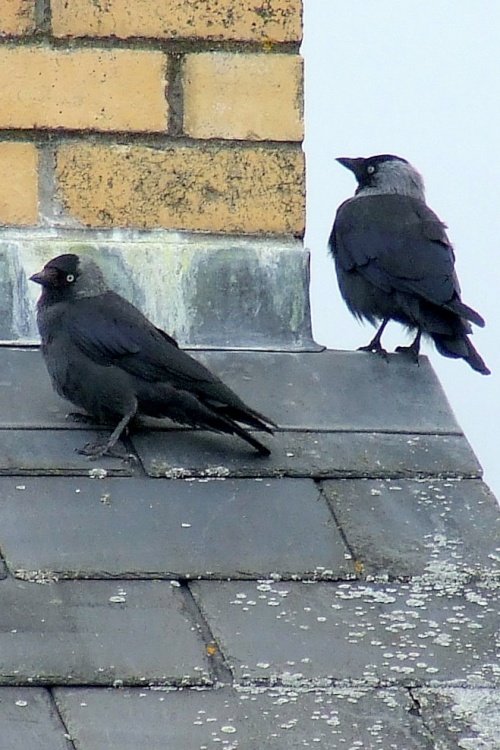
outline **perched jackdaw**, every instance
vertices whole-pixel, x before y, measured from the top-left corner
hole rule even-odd
[[[31,280],[43,286],[37,309],[37,321],[42,341],[42,352],[53,386],[58,394],[84,410],[98,421],[117,424],[107,442],[86,445],[82,452],[92,456],[113,455],[113,447],[131,420],[137,416],[168,417],[176,422],[209,430],[237,435],[250,444],[264,457],[270,454],[270,450],[239,424],[272,434],[273,422],[249,407],[227,386],[204,366],[179,348],[175,340],[154,325],[133,305],[109,289],[99,268],[92,260],[72,254],[65,254],[51,260]]]
[[[398,347],[396,351],[406,351],[418,362],[421,334],[431,337],[441,355],[453,358],[462,358],[475,370],[483,374],[490,372],[468,338],[472,331],[469,321],[484,327],[484,319],[460,300],[460,287],[454,268],[454,253],[443,224],[426,204],[422,177],[405,159],[391,155],[378,155],[368,158],[338,158],[339,163],[354,173],[358,184],[354,197],[344,202],[338,209],[329,241],[329,247],[334,258],[340,291],[351,313],[359,319],[365,319],[374,325],[381,320],[381,325],[372,341],[361,350],[385,353],[381,345],[381,335],[389,320],[398,321],[417,333],[413,342],[409,347]]]

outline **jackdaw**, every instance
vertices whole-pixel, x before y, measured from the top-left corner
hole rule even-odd
[[[339,206],[329,240],[329,247],[334,259],[340,291],[351,313],[360,320],[365,319],[375,326],[381,320],[381,325],[371,342],[360,350],[386,354],[381,345],[382,333],[389,320],[394,320],[417,332],[411,345],[395,350],[408,352],[417,362],[422,333],[431,338],[442,355],[453,358],[462,358],[475,370],[483,374],[491,373],[468,338],[472,331],[469,320],[482,328],[485,322],[480,315],[461,301],[459,283],[454,267],[455,257],[443,223],[426,204],[422,177],[408,161],[397,156],[385,154],[364,158],[337,158],[338,162],[354,173],[358,184],[355,195]]]
[[[99,421],[117,425],[106,442],[85,445],[81,452],[89,456],[116,455],[112,448],[135,416],[167,417],[178,423],[223,433],[236,434],[251,445],[264,457],[271,451],[239,424],[272,434],[273,422],[247,405],[215,375],[179,347],[173,338],[150,322],[136,307],[108,288],[101,270],[91,259],[73,254],[63,254],[49,261],[40,272],[31,276],[31,280],[42,285],[43,289],[37,307],[37,321],[42,343],[42,353],[54,388],[58,394],[84,410]]]

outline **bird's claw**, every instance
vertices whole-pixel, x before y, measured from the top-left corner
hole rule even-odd
[[[107,457],[118,458],[124,461],[137,460],[134,455],[113,446],[109,446],[107,442],[96,442],[94,443],[90,442],[85,444],[82,448],[76,450],[77,453],[84,455],[93,460],[103,457]]]
[[[370,343],[370,344],[358,348],[358,351],[362,351],[376,354],[382,357],[386,362],[388,359],[388,353],[380,344],[376,344]]]
[[[65,415],[65,419],[76,423],[91,424],[96,424],[96,419],[90,416],[90,415],[79,412],[70,412]]]

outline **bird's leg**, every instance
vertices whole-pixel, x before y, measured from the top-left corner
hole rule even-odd
[[[421,337],[422,333],[421,328],[418,328],[417,333],[412,343],[408,347],[402,346],[398,346],[395,351],[401,353],[405,353],[411,356],[412,360],[419,366],[419,354]]]
[[[137,404],[135,403],[133,408],[123,417],[113,431],[108,440],[103,442],[87,443],[83,448],[78,450],[78,453],[94,458],[98,458],[104,456],[108,456],[120,458],[127,458],[128,454],[113,448],[126,428],[131,419],[135,416],[137,409]]]
[[[384,330],[390,319],[387,317],[383,319],[383,320],[373,339],[372,339],[368,345],[364,346],[358,348],[358,351],[364,351],[376,353],[387,359],[387,353],[381,345],[381,337]]]

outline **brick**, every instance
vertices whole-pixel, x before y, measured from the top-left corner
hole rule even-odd
[[[0,173],[9,177],[0,181],[0,224],[6,224],[25,225],[36,224],[38,216],[38,153],[36,148],[33,144],[16,142],[0,142]]]
[[[56,169],[59,197],[69,214],[84,225],[94,227],[114,227],[163,228],[220,232],[301,234],[304,227],[304,165],[302,152],[296,147],[275,147],[231,148],[212,144],[201,149],[193,146],[168,146],[161,150],[142,146],[120,146],[67,144],[58,148]]]
[[[34,32],[35,27],[35,0],[2,0],[2,4],[0,18],[0,36],[18,36]]]
[[[60,37],[73,36],[116,37],[198,38],[214,40],[226,40],[286,42],[300,42],[302,34],[302,0],[264,0],[250,3],[239,0],[134,0],[132,12],[130,0],[108,0],[104,3],[99,3],[94,0],[81,0],[77,3],[66,0],[51,0],[53,35]]]
[[[184,103],[184,132],[195,138],[226,138],[256,140],[276,140],[299,141],[303,139],[302,106],[302,60],[297,55],[245,54],[217,53],[188,54],[183,67]]]
[[[164,92],[166,69],[166,58],[161,52],[136,50],[123,50],[85,49],[66,51],[29,47],[15,48],[0,48],[0,128],[54,128],[139,131],[162,131],[166,129],[168,114]]]

